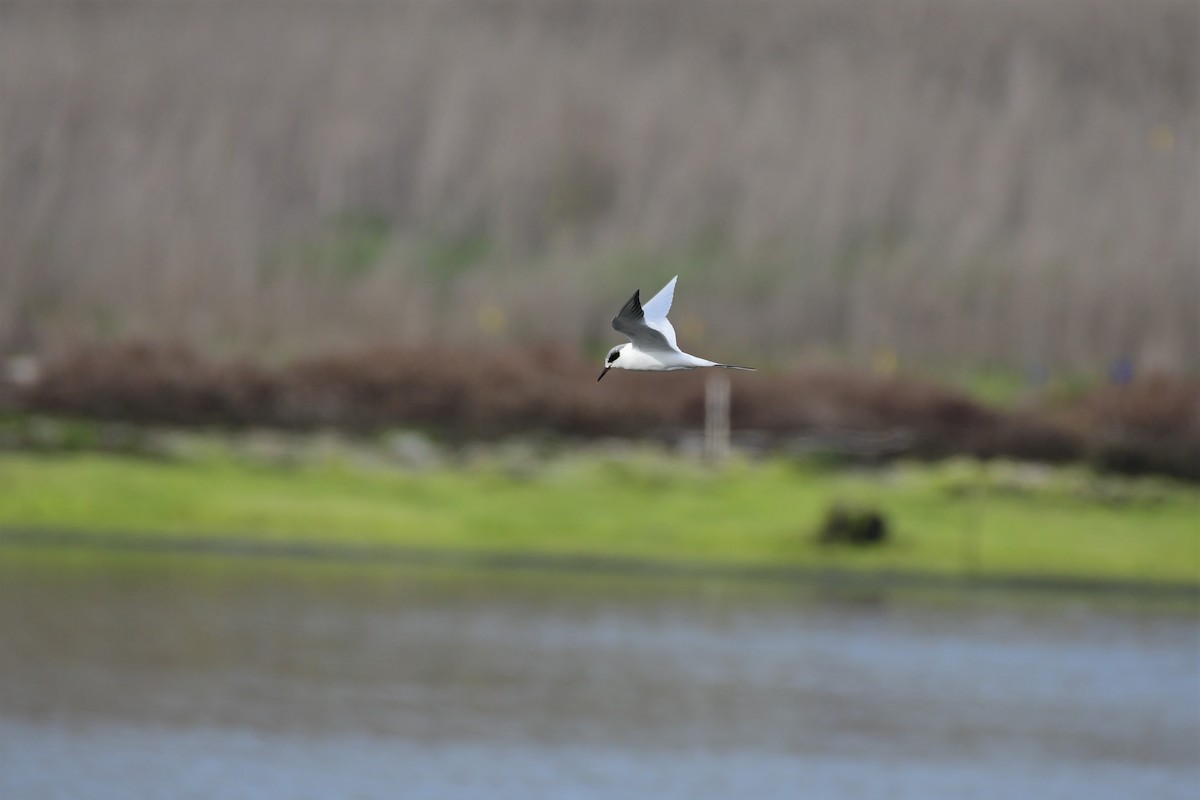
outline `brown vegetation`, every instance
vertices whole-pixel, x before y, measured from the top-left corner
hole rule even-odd
[[[523,433],[550,433],[569,436],[670,436],[702,428],[704,372],[651,375],[621,372],[597,384],[597,367],[566,352],[544,349],[535,365],[528,351],[380,348],[305,360],[273,370],[246,363],[212,364],[185,348],[127,344],[76,350],[47,364],[37,382],[21,391],[20,402],[24,410],[142,423],[237,426],[332,427],[367,432],[398,426],[421,427],[453,440]],[[903,446],[881,455],[940,456],[965,453],[1063,462],[1090,457],[1101,467],[1134,472],[1156,472],[1200,480],[1200,383],[1159,377],[1128,386],[1101,388],[1068,409],[1006,413],[987,408],[957,393],[911,380],[829,371],[734,376],[733,428],[770,448],[786,448],[799,437],[821,433],[827,448],[854,456],[854,448],[838,446],[866,434],[903,433]]]
[[[1182,370],[1199,364],[1200,12],[1194,0],[758,0],[488,0],[0,3],[0,353],[53,350],[67,342],[135,337],[186,342],[204,352],[274,358],[378,342],[474,344],[486,335],[507,342],[563,337],[571,347],[601,339],[613,309],[636,285],[649,292],[676,271],[685,272],[679,310],[681,339],[702,353],[712,344],[781,361],[830,350],[863,361],[884,350],[909,363],[989,363],[1092,370],[1121,355]]]
[[[1126,385],[1104,387],[1085,397],[1072,413],[1078,426],[1090,433],[1088,438],[1089,454],[1096,463],[1108,470],[1133,473],[1158,472],[1200,479],[1200,379],[1182,380],[1157,375]]]

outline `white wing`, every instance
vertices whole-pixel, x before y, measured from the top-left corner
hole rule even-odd
[[[645,324],[663,334],[672,348],[678,350],[675,332],[672,325],[667,318],[673,301],[674,291],[678,276],[674,276],[653,298],[642,305]]]

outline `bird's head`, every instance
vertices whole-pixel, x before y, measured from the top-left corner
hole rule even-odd
[[[632,345],[628,343],[611,348],[607,355],[604,367],[597,380],[598,381],[604,377],[608,370],[614,367],[619,367],[624,366],[618,363],[621,355],[623,351]]]

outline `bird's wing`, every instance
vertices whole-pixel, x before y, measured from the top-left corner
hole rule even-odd
[[[667,317],[671,307],[675,288],[678,276],[675,276],[650,300],[643,305],[645,324],[656,330],[663,335],[673,350],[678,348],[675,332]]]
[[[654,297],[642,306],[647,320],[652,321],[666,318],[672,305],[674,291],[677,280],[677,276],[669,281]]]
[[[613,328],[628,337],[637,348],[644,351],[675,351],[674,340],[674,332],[664,318],[658,325],[665,323],[670,333],[669,338],[660,327],[648,324],[645,312],[640,300],[640,290],[635,292],[612,321]]]

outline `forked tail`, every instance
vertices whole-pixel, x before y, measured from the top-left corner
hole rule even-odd
[[[711,366],[722,368],[746,371],[757,371],[756,368],[736,365],[719,363],[715,363]]]

